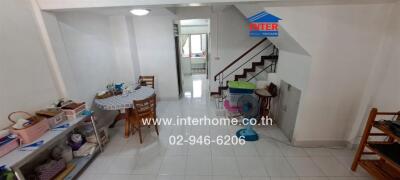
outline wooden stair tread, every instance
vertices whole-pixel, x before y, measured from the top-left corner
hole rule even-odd
[[[278,59],[278,56],[274,55],[271,55],[267,56],[261,56],[261,59],[264,60],[274,60]]]
[[[399,179],[400,176],[400,172],[399,172],[391,166],[383,161],[379,160],[360,160],[359,164],[369,173],[376,178],[380,180],[386,180]]]
[[[373,126],[378,129],[381,130],[381,131],[394,139],[395,139],[400,142],[400,136],[397,135],[392,132],[388,126],[387,122],[381,121],[377,121],[373,123]]]
[[[354,172],[359,164],[362,167],[371,175],[377,179],[382,180],[387,180],[396,179],[400,180],[400,146],[399,142],[396,142],[396,138],[387,138],[383,140],[373,140],[369,138],[374,136],[389,137],[396,137],[394,133],[388,130],[391,128],[385,127],[385,123],[391,123],[387,121],[376,121],[377,115],[381,115],[385,116],[390,115],[400,115],[400,112],[378,112],[378,108],[372,108],[370,111],[367,122],[364,129],[363,135],[360,141],[360,144],[354,158],[351,168]],[[371,155],[373,154],[378,156],[379,160],[363,159],[363,155]],[[374,127],[382,131],[384,133],[379,133],[372,131]]]
[[[383,143],[369,142],[368,144],[367,142],[367,147],[371,150],[379,155],[390,164],[394,166],[399,172],[400,170],[400,144],[396,143],[389,143],[385,142]]]

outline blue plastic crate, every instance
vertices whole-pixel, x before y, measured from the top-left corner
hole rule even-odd
[[[244,94],[250,94],[254,93],[254,89],[245,89],[233,88],[229,88],[229,93]]]

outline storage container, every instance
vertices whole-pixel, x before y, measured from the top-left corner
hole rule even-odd
[[[77,118],[86,108],[85,103],[71,103],[64,106],[61,108],[65,113],[68,120],[72,120]]]
[[[23,144],[28,144],[33,142],[43,135],[43,134],[49,130],[49,125],[47,121],[45,120],[41,120],[39,117],[33,116],[26,112],[21,111],[17,111],[10,114],[8,118],[11,122],[16,123],[17,119],[13,118],[18,116],[19,115],[25,116],[25,119],[29,120],[33,123],[29,126],[25,127],[21,129],[16,129],[12,127],[10,128],[11,132],[12,132],[18,136]]]
[[[1,157],[7,154],[15,149],[19,146],[19,140],[18,138],[14,138],[10,140],[4,144],[3,143],[0,147],[0,157]]]
[[[53,117],[49,118],[46,119],[48,123],[51,128],[55,128],[57,125],[61,123],[67,119],[67,115],[66,117],[65,112],[63,112]]]
[[[230,81],[228,82],[229,92],[232,93],[239,93],[252,94],[256,88],[256,84],[244,81]]]
[[[42,110],[35,113],[40,117],[41,117],[45,118],[48,123],[50,127],[50,128],[54,128],[59,124],[67,119],[67,118],[64,111],[60,110],[61,109],[55,110],[50,110],[46,109],[48,110]],[[46,113],[50,111],[52,113]]]

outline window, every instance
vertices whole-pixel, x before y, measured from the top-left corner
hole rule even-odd
[[[207,38],[206,34],[195,34],[191,35],[181,35],[181,41],[182,47],[181,51],[182,57],[204,57],[206,56]]]

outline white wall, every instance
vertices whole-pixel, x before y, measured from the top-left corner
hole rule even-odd
[[[286,6],[290,3],[280,5],[276,3],[273,8],[266,4],[260,3],[245,7],[246,13],[259,10],[258,7],[264,7],[269,12],[283,19],[280,24],[293,39],[311,56],[312,60],[307,90],[302,96],[302,101],[294,134],[294,141],[299,143],[316,142],[336,144],[345,142],[348,125],[352,123],[356,115],[362,97],[362,93],[367,83],[370,72],[375,61],[380,60],[377,55],[384,32],[384,28],[387,21],[390,3],[376,4],[312,5],[304,5]]]
[[[48,59],[36,21],[34,17],[30,2],[26,0],[2,0],[0,3],[0,82],[0,129],[6,128],[10,123],[7,119],[8,114],[14,111],[21,110],[33,113],[37,110],[49,105],[58,99],[60,95],[57,90],[56,85],[52,77],[52,74],[49,68]]]
[[[120,58],[117,62],[115,57],[112,37],[109,22],[107,17],[96,14],[80,12],[65,12],[61,13],[57,13],[56,16],[65,52],[68,58],[58,59],[59,60],[64,79],[67,85],[67,89],[70,98],[87,102],[90,107],[96,93],[105,89],[106,84],[115,81],[125,80],[128,78],[121,78],[119,66],[121,60]]]
[[[372,66],[373,61],[377,60],[376,55],[379,49],[379,43],[382,38],[382,27],[384,27],[387,17],[388,4],[366,4],[364,5],[333,5],[282,7],[266,8],[267,11],[283,19],[281,24],[289,34],[293,36],[306,51],[310,53],[312,60],[309,83],[306,94],[304,96],[304,104],[300,111],[294,135],[295,141],[301,142],[314,141],[344,142],[348,124],[353,121],[361,99],[361,94],[367,82],[369,73]]]
[[[212,13],[212,11],[211,7],[203,6],[205,7],[176,7],[174,12],[179,20],[190,19],[209,19]]]
[[[177,99],[179,95],[177,79],[175,48],[173,29],[173,25],[174,15],[165,15],[163,16],[151,16],[137,17],[133,18],[133,23],[135,34],[141,74],[144,75],[154,75],[156,83],[155,87],[157,95],[162,99]]]
[[[210,54],[210,70],[210,81],[211,91],[217,91],[218,83],[214,81],[214,76],[225,67],[250,48],[261,40],[260,38],[253,38],[249,37],[248,30],[248,24],[247,20],[239,11],[239,10],[232,6],[229,6],[222,10],[212,13],[210,25],[210,39],[211,43]]]
[[[194,34],[209,33],[209,26],[207,25],[203,25],[205,26],[181,26],[180,30],[180,34]]]
[[[378,108],[378,111],[395,112],[400,110],[400,59],[399,61],[400,53],[400,43],[399,45],[400,37],[400,3],[398,2],[392,6],[389,22],[385,28],[385,36],[381,43],[380,51],[378,55],[379,61],[375,61],[374,66],[369,76],[368,84],[363,93],[363,98],[360,104],[360,106],[353,124],[350,124],[348,129],[347,140],[354,144],[358,144],[365,126],[365,123],[371,108],[374,107]]]
[[[290,52],[284,50],[280,50],[279,53],[279,58],[277,66],[277,72],[276,72],[280,79],[285,81],[293,86],[294,86],[302,91],[306,91],[308,83],[309,75],[310,71],[311,59],[309,56],[305,56],[303,55]]]
[[[390,52],[388,52],[388,56],[386,56],[388,61],[388,65],[384,75],[378,87],[376,95],[373,98],[371,105],[383,111],[388,111],[392,112],[400,110],[400,17],[400,3],[396,3],[398,4],[396,8],[395,13],[392,17],[397,17],[393,23],[395,24],[394,29],[389,31],[389,38],[391,42],[386,42],[390,44],[388,48],[390,48]]]
[[[110,29],[113,42],[114,52],[115,58],[115,62],[117,66],[117,72],[119,76],[117,79],[121,80],[124,82],[132,82],[137,80],[138,76],[135,77],[135,74],[139,74],[138,72],[134,72],[134,64],[132,59],[137,59],[137,55],[131,53],[132,48],[131,47],[131,43],[129,30],[127,22],[132,19],[127,19],[125,16],[111,16],[109,19],[110,25]]]
[[[105,86],[109,83],[114,82],[124,82],[129,83],[136,82],[140,72],[135,44],[132,40],[131,34],[132,34],[131,19],[124,16],[106,16],[94,13],[77,11],[78,12],[65,12],[59,13],[43,12],[44,18],[61,71],[64,80],[66,85],[68,97],[78,101],[85,101],[88,105],[88,107],[97,110],[97,108],[92,104],[94,97],[97,92],[105,90]],[[113,120],[113,116],[116,112],[102,111],[96,111],[102,124],[108,124]]]
[[[129,37],[129,41],[131,57],[133,65],[134,79],[136,82],[141,73],[140,69],[140,65],[138,56],[137,47],[136,41],[134,28],[133,21],[133,17],[131,16],[125,16],[128,32]]]

